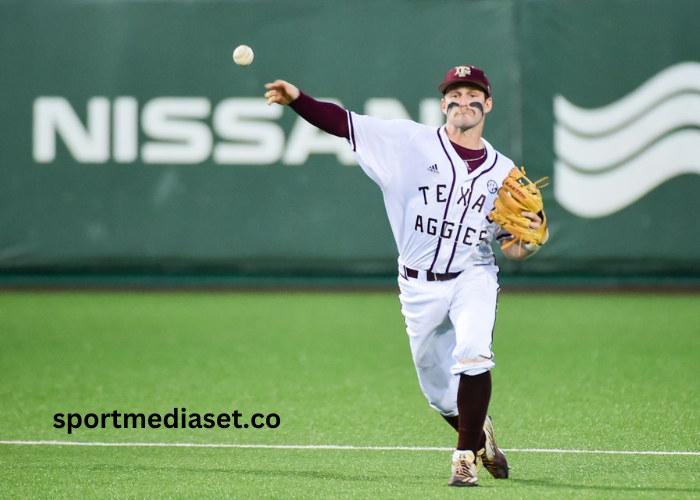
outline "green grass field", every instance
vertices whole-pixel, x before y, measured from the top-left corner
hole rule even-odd
[[[700,488],[700,295],[502,294],[495,334],[494,392],[491,407],[499,444],[508,451],[512,479],[495,481],[482,471],[478,489],[448,488],[450,450],[405,450],[59,446],[0,443],[0,498],[494,498],[699,498]],[[362,447],[453,447],[457,435],[426,403],[417,384],[395,292],[362,294],[318,293],[164,293],[0,294],[0,441],[40,441],[289,445],[342,445]],[[178,407],[190,413],[241,413],[245,422],[255,413],[278,413],[281,423],[278,428],[146,429],[84,428],[68,431],[53,427],[55,413],[167,413]],[[527,451],[531,449],[694,452],[689,455],[599,454]]]

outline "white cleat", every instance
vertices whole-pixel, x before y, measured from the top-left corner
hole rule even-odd
[[[464,451],[456,450],[453,455],[452,462],[452,476],[448,484],[450,486],[463,487],[478,486],[477,472],[475,462],[476,460],[473,452],[469,450]]]

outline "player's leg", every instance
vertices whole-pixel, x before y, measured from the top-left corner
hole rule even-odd
[[[470,450],[476,455],[484,457],[485,449],[494,452],[483,460],[485,466],[494,477],[507,477],[507,463],[505,457],[495,445],[491,421],[486,419],[491,395],[491,378],[490,371],[494,366],[491,346],[496,315],[498,288],[495,267],[482,266],[466,271],[454,284],[455,288],[450,310],[450,315],[455,326],[456,342],[452,372],[460,377],[457,398],[459,415],[458,434],[458,450]],[[497,452],[498,456],[490,456]]]
[[[444,419],[454,430],[458,432],[459,428],[458,427],[459,418],[458,415],[453,416],[443,415],[442,415]]]
[[[418,280],[399,278],[400,299],[413,359],[421,388],[430,405],[444,416],[457,417],[457,391],[459,379],[450,372],[454,361],[451,355],[455,347],[455,332],[448,313],[448,302],[445,295],[446,288],[443,283],[423,282]]]
[[[499,287],[496,278],[496,266],[478,266],[464,272],[457,279],[452,282],[454,288],[450,304],[449,314],[455,329],[456,339],[456,345],[453,354],[453,361],[452,374],[459,375],[477,376],[487,372],[495,366],[491,349],[496,316]]]

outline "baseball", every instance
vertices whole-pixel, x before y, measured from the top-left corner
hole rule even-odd
[[[249,46],[245,45],[240,45],[234,50],[233,55],[233,59],[236,64],[242,66],[246,66],[252,63],[254,58],[254,54],[252,50]]]

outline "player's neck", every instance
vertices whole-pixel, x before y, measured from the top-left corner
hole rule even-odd
[[[454,126],[447,122],[446,131],[449,140],[463,147],[474,150],[484,149],[484,145],[481,139],[482,126],[462,130]]]

